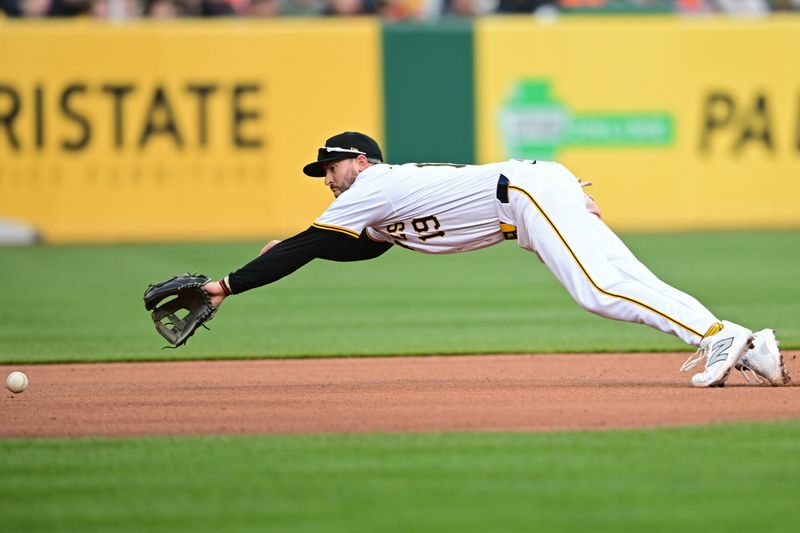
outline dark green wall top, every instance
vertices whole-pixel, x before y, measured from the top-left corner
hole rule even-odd
[[[473,29],[470,22],[449,21],[432,25],[415,23],[385,24],[383,29],[386,159],[393,163],[418,162],[444,162],[475,163],[474,106]]]

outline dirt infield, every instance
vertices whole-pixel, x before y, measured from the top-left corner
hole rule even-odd
[[[0,437],[67,436],[121,436],[170,434],[316,433],[515,430],[536,431],[603,429],[685,425],[725,421],[800,419],[800,387],[747,386],[737,371],[723,389],[699,390],[688,386],[688,377],[676,371],[687,354],[577,354],[573,355],[522,355],[323,359],[63,365],[0,366],[3,377],[13,370],[25,370],[31,382],[29,389],[18,396],[3,389],[0,411]],[[799,351],[783,354],[795,381],[800,374]]]

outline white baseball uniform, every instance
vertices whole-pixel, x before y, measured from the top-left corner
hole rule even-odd
[[[358,237],[365,228],[370,238],[426,253],[455,253],[483,248],[506,240],[510,225],[516,228],[519,245],[536,254],[582,307],[604,317],[645,324],[677,336],[689,344],[697,346],[708,328],[719,320],[694,298],[662,282],[636,258],[618,237],[597,217],[586,210],[584,193],[577,178],[563,166],[552,162],[512,160],[484,165],[446,165],[436,164],[374,165],[361,172],[348,190],[341,194],[313,224],[316,228],[335,231]],[[503,175],[507,180],[507,200],[498,196],[498,183]]]

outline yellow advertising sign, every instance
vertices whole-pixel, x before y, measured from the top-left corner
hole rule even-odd
[[[376,20],[289,20],[254,22],[233,21],[129,24],[119,26],[71,21],[38,23],[4,21],[0,26],[0,196],[0,217],[30,222],[51,242],[260,238],[289,235],[308,226],[331,202],[331,193],[321,182],[302,175],[302,166],[315,158],[317,149],[329,135],[353,128],[383,138],[381,100],[380,29]]]
[[[800,212],[796,200],[800,194],[800,79],[796,53],[800,39],[800,17],[741,20],[706,18],[694,20],[674,17],[572,18],[544,24],[527,17],[482,19],[476,23],[476,130],[479,161],[484,162],[512,157],[554,159],[565,164],[581,179],[595,183],[591,190],[613,227],[628,230],[800,227]]]

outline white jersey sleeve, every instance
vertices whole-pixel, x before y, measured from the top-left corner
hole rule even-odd
[[[375,221],[382,220],[394,210],[387,195],[382,191],[368,184],[357,180],[350,189],[341,194],[311,226],[321,229],[336,231],[358,238],[361,232]],[[383,240],[374,233],[370,236],[376,240]]]

